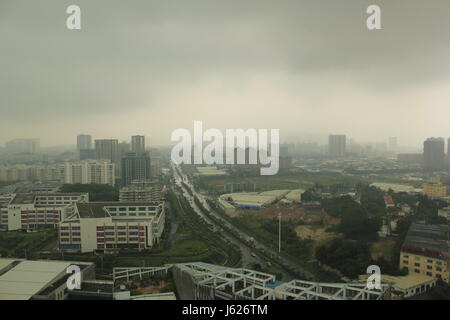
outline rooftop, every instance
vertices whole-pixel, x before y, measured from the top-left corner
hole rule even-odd
[[[104,204],[100,203],[78,203],[76,204],[79,214],[80,218],[101,218],[110,217],[110,216],[104,208]]]
[[[35,194],[29,193],[18,193],[11,202],[11,204],[30,204],[34,203],[36,196]]]
[[[100,218],[111,217],[105,208],[106,207],[128,207],[151,206],[155,207],[160,205],[163,203],[158,201],[144,202],[120,202],[116,201],[114,202],[100,202],[80,203],[76,203],[80,218]]]
[[[384,283],[391,284],[394,288],[398,290],[405,291],[409,290],[412,288],[426,284],[437,280],[435,278],[414,273],[413,274],[409,274],[405,276],[401,276],[381,275],[381,282]],[[361,281],[362,280],[366,281],[369,275],[363,275],[359,277]]]
[[[430,225],[418,223],[413,223],[410,228],[402,248],[403,251],[419,254],[427,256],[446,259],[450,258],[449,238],[448,233],[448,227],[444,225]]]
[[[22,261],[0,276],[0,300],[27,300],[41,291],[55,280],[62,273],[66,273],[67,267],[71,264],[70,262],[50,261],[34,261],[22,260]],[[4,259],[0,258],[0,263],[7,267],[7,265],[15,262],[10,259]]]

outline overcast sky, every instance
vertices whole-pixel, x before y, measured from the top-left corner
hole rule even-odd
[[[43,146],[74,144],[78,133],[90,133],[95,138],[116,138],[129,141],[129,136],[139,134],[149,137],[152,144],[168,144],[172,130],[183,127],[193,130],[193,120],[203,120],[205,128],[279,128],[283,137],[298,137],[299,141],[331,133],[342,133],[359,141],[387,141],[389,136],[398,136],[399,144],[420,145],[427,136],[450,136],[450,2],[446,0],[415,1],[411,0],[382,1],[348,0],[278,0],[141,0],[51,0],[0,0],[0,145],[14,138],[40,137]],[[366,27],[366,8],[371,4],[379,4],[382,11],[382,30],[369,31]],[[69,31],[66,27],[66,7],[72,4],[81,6],[82,31]]]

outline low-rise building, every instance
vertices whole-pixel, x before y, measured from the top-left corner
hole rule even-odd
[[[0,258],[0,300],[62,300],[66,299],[68,294],[67,281],[71,273],[66,272],[70,265],[77,265],[80,269],[80,279],[85,280],[95,278],[95,265],[90,262],[51,261],[50,260],[40,261],[35,261],[12,258]]]
[[[446,218],[448,220],[450,220],[450,207],[445,207],[438,210],[438,216]]]
[[[423,194],[433,199],[436,199],[441,197],[445,197],[447,194],[447,187],[441,183],[428,182],[423,185]]]
[[[387,194],[384,195],[384,200],[386,208],[396,207],[395,206],[395,204],[391,195]]]
[[[74,205],[74,210],[72,214],[65,217],[59,226],[59,246],[60,250],[65,250],[81,252],[104,251],[113,251],[121,249],[131,249],[142,250],[150,248],[160,240],[164,228],[165,216],[164,202],[92,202],[90,203],[78,203]]]
[[[388,284],[392,286],[391,297],[393,299],[398,298],[402,299],[405,298],[409,298],[427,291],[436,285],[437,279],[432,277],[418,274],[411,274],[404,276],[395,276],[381,274],[381,282],[384,284]],[[358,278],[361,280],[367,281],[368,275],[363,275]]]
[[[73,204],[79,202],[89,202],[89,197],[87,193],[19,193],[6,196],[2,196],[0,203],[0,228],[8,231],[32,229],[42,227],[56,227],[62,219],[62,217],[70,214],[73,210]]]
[[[162,198],[162,192],[161,187],[159,181],[155,180],[146,180],[142,181],[136,180],[137,181],[132,181],[130,185],[125,187],[122,187],[119,192],[119,200],[122,202],[137,202],[160,201]]]
[[[400,252],[400,269],[406,268],[410,274],[418,274],[441,279],[446,282],[450,282],[450,263],[448,226],[444,225],[430,225],[418,223],[412,223]]]

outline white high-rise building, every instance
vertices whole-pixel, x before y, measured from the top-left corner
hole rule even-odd
[[[83,161],[71,163],[65,163],[63,171],[63,182],[67,184],[74,184],[78,183],[83,184],[104,184],[115,185],[115,164],[108,161],[92,160]]]

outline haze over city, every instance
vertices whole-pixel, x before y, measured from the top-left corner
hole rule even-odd
[[[42,146],[75,144],[74,137],[81,132],[92,134],[96,138],[117,138],[126,141],[133,134],[146,135],[150,144],[161,145],[168,144],[172,130],[183,127],[192,130],[194,120],[202,120],[207,128],[280,128],[282,137],[294,137],[299,140],[325,140],[329,133],[341,133],[360,141],[386,141],[391,135],[399,138],[399,144],[420,148],[426,137],[433,136],[450,137],[449,117],[450,85],[448,58],[450,51],[449,17],[450,11],[447,1],[434,1],[432,5],[425,1],[376,1],[382,7],[382,29],[372,33],[365,27],[366,9],[372,1],[239,1],[169,1],[159,2],[137,1],[76,1],[82,9],[82,29],[73,33],[65,28],[65,9],[72,1],[41,1],[1,0],[0,5],[0,24],[1,54],[0,67],[1,145],[15,138],[40,138]]]

